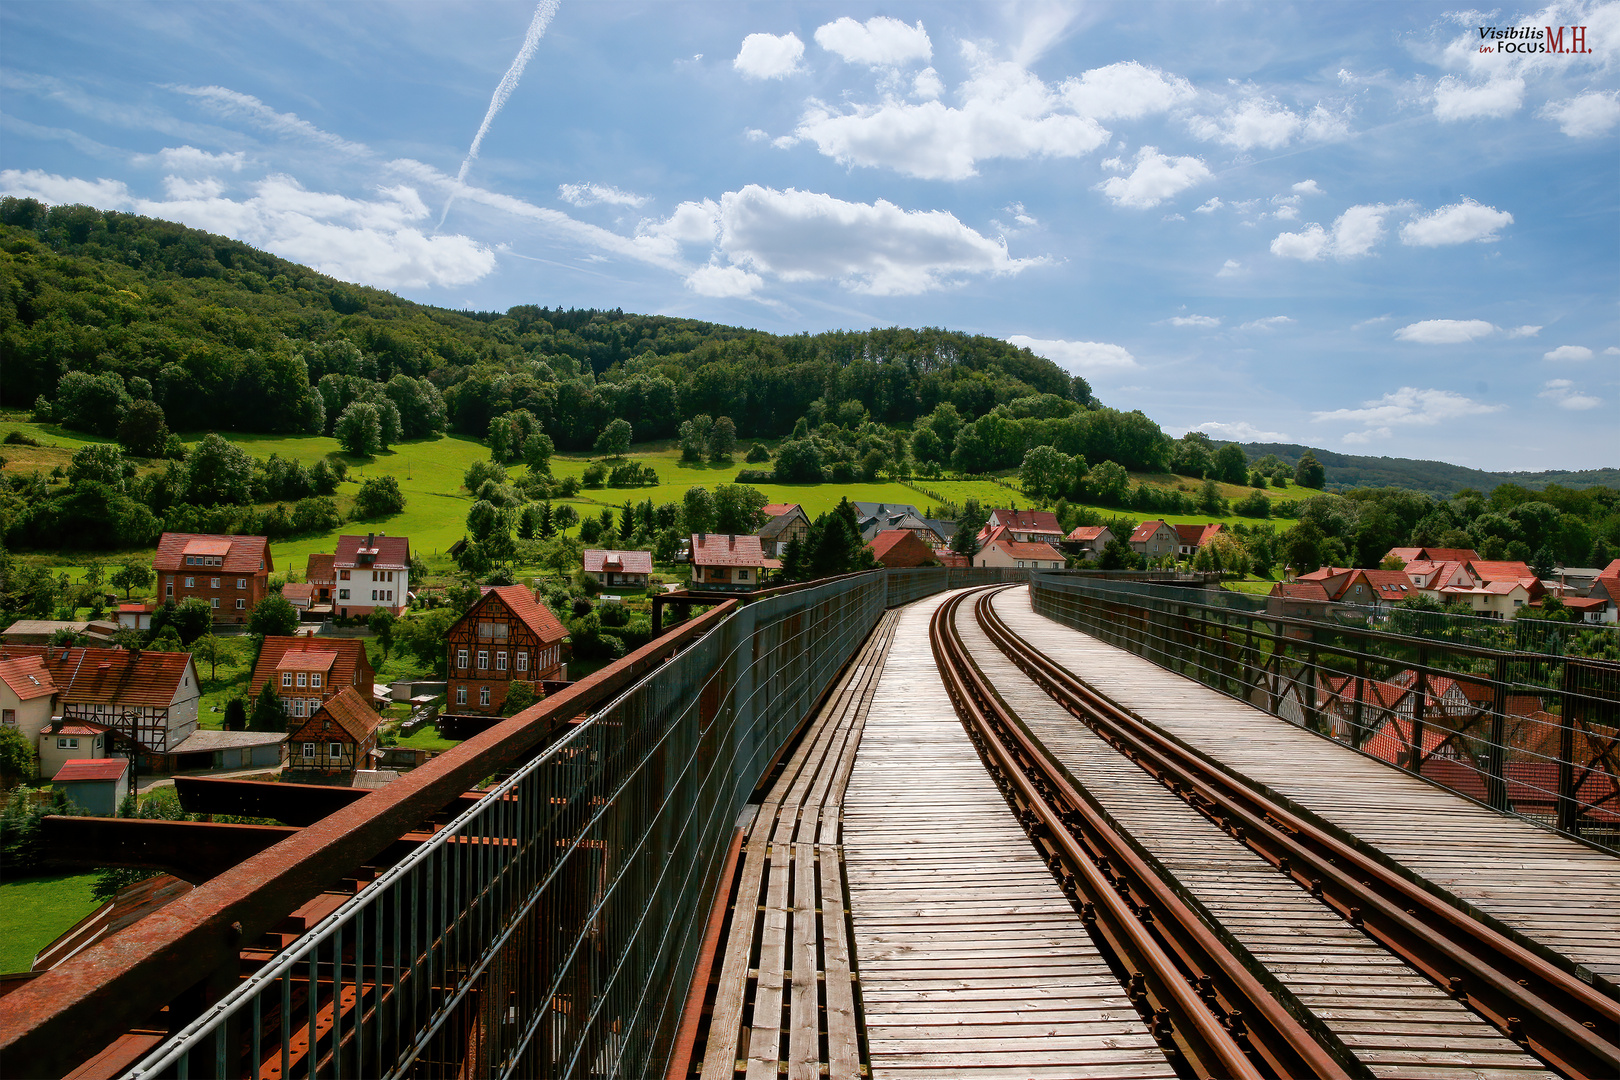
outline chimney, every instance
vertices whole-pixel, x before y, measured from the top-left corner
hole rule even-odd
[[[365,545],[368,549],[375,547],[375,534],[368,532]]]
[[[698,544],[700,547],[706,545],[706,532],[700,532],[698,535]]]

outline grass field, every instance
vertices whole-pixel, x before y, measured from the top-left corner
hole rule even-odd
[[[26,878],[0,883],[0,974],[28,971],[37,952],[99,906],[90,893],[97,873],[82,873]]]

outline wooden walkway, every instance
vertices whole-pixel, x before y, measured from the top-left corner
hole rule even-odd
[[[1366,848],[1383,854],[1465,909],[1531,945],[1620,985],[1620,859],[1469,801],[1397,769],[1032,612],[1026,587],[1004,591],[995,602],[1008,627],[1100,694],[1308,813],[1341,829]]]
[[[1070,715],[988,641],[969,605],[957,612],[957,627],[972,658],[1003,700],[1073,778],[1202,909],[1208,921],[1224,928],[1378,1077],[1429,1077],[1433,1080],[1537,1080],[1553,1075],[1541,1064],[1475,1015],[1196,811]],[[1000,594],[995,603],[1005,619],[1023,598],[1023,592]]]
[[[943,595],[904,608],[870,708],[844,800],[843,845],[856,956],[872,1077],[984,1079],[1172,1077],[1172,1070],[983,767],[942,686],[928,642],[928,622]]]
[[[749,1080],[773,1080],[784,1071],[791,1080],[858,1080],[862,1073],[857,1006],[838,844],[839,808],[867,714],[899,617],[898,611],[886,614],[810,725],[763,802],[748,834],[701,1069],[702,1080],[730,1080],[741,1072]]]

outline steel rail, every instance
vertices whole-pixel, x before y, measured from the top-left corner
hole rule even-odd
[[[1071,784],[1013,718],[969,658],[954,628],[955,611],[971,594],[961,594],[940,605],[930,624],[930,643],[950,697],[997,783],[1018,809],[1021,823],[1046,854],[1048,863],[1095,936],[1102,939],[1132,999],[1167,1053],[1180,1057],[1183,1074],[1244,1079],[1370,1076],[1325,1029],[1314,1035],[1280,1003],[1287,991],[1256,976]]]
[[[1620,1002],[1353,846],[1329,830],[1109,700],[1012,631],[984,596],[974,609],[980,625],[992,642],[1063,707],[1151,775],[1386,948],[1467,1005],[1517,1043],[1571,1080],[1598,1080],[1620,1076]]]

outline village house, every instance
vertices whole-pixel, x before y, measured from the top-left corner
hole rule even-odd
[[[1147,559],[1155,559],[1168,555],[1173,555],[1178,551],[1181,541],[1180,535],[1175,528],[1160,520],[1152,520],[1138,525],[1131,535],[1128,542],[1132,550]]]
[[[875,559],[887,569],[898,569],[934,565],[937,561],[933,547],[923,541],[912,531],[904,529],[880,531],[869,545]]]
[[[1070,532],[1065,538],[1061,546],[1066,551],[1087,558],[1099,557],[1106,547],[1114,538],[1110,530],[1102,526],[1079,526]]]
[[[1385,558],[1394,557],[1407,564],[1418,561],[1439,562],[1467,562],[1480,558],[1473,549],[1448,549],[1436,547],[1395,547],[1387,552]]]
[[[1604,596],[1587,596],[1585,597],[1566,597],[1563,601],[1577,621],[1590,624],[1614,623],[1616,619],[1617,602]]]
[[[975,557],[976,565],[983,567],[998,567],[1028,569],[1063,569],[1066,561],[1062,553],[1049,542],[1027,542],[1016,540],[1007,527],[1001,526],[992,531]]]
[[[1023,543],[1045,543],[1055,547],[1064,537],[1064,532],[1054,513],[1047,511],[1004,509],[992,509],[981,535],[981,540],[986,542],[996,529],[1005,529],[1005,539]]]
[[[371,758],[377,747],[378,714],[352,685],[323,702],[310,716],[290,724],[287,737],[289,752],[286,777],[290,783],[337,779],[352,781],[356,769],[372,767]]]
[[[1526,582],[1514,581],[1485,581],[1473,587],[1452,586],[1440,589],[1437,596],[1444,603],[1464,603],[1470,607],[1472,614],[1480,617],[1504,620],[1513,618],[1518,610],[1530,602],[1531,594]]]
[[[266,684],[270,684],[293,720],[303,719],[317,711],[320,705],[343,690],[352,687],[368,702],[374,697],[374,675],[362,639],[272,635],[265,638],[249,684],[250,699],[256,700]]]
[[[102,728],[104,752],[127,754],[138,749],[143,768],[160,768],[163,755],[197,729],[201,686],[190,654],[116,649],[0,645],[0,720],[13,724],[37,751],[45,728],[56,719],[71,723],[85,722]]]
[[[300,612],[301,617],[308,614],[313,602],[314,592],[314,587],[306,583],[286,583],[281,590],[282,596]]]
[[[810,520],[800,504],[769,504],[761,509],[766,521],[756,532],[761,539],[763,552],[772,557],[780,558],[785,554],[788,543],[796,537],[803,544],[808,537]]]
[[[1173,526],[1178,536],[1177,554],[1184,558],[1190,558],[1196,555],[1199,549],[1217,535],[1224,528],[1218,522],[1204,525],[1190,524],[1180,524]]]
[[[312,612],[320,614],[331,614],[336,577],[333,564],[335,557],[331,554],[315,553],[308,556],[306,564],[305,582],[313,589],[311,604]]]
[[[364,619],[377,609],[387,610],[397,616],[407,608],[409,596],[410,551],[408,537],[392,537],[379,533],[369,533],[364,536],[340,536],[333,556],[333,567],[336,577],[334,607],[340,617]]]
[[[197,597],[211,604],[216,622],[245,623],[249,613],[268,593],[268,578],[274,567],[267,539],[261,536],[228,536],[205,534],[163,533],[153,563],[163,600],[172,600],[177,604],[189,597]]]
[[[112,736],[108,726],[88,721],[61,719],[52,721],[41,731],[38,742],[38,764],[40,778],[52,779],[68,761],[76,759],[98,759],[110,756]]]
[[[1386,613],[1390,607],[1416,594],[1411,582],[1404,572],[1360,569],[1353,569],[1339,587],[1333,599],[1337,602],[1371,609],[1375,615]]]
[[[500,715],[511,683],[523,682],[538,693],[542,681],[567,681],[566,668],[562,661],[562,643],[568,632],[561,622],[533,593],[521,586],[483,587],[481,597],[447,632],[448,712]]]
[[[604,587],[633,587],[644,588],[648,585],[653,568],[652,555],[649,551],[628,551],[597,549],[588,549],[583,552],[582,561],[584,572],[592,576]]]
[[[1459,561],[1412,560],[1406,563],[1404,571],[1415,590],[1433,599],[1443,602],[1441,591],[1448,588],[1472,588],[1479,582],[1470,575],[1465,562]]]
[[[1482,584],[1517,583],[1523,586],[1531,602],[1540,600],[1547,590],[1535,573],[1527,564],[1518,561],[1484,560],[1475,558],[1467,563],[1469,570]]]
[[[764,554],[760,538],[756,535],[740,534],[701,533],[690,535],[692,573],[691,588],[697,590],[753,591],[763,586],[765,570],[779,568],[781,562]]]
[[[1321,583],[1314,581],[1294,581],[1274,583],[1268,597],[1267,610],[1268,615],[1307,619],[1326,619],[1331,611],[1331,599]],[[1287,636],[1305,636],[1292,633]]]
[[[120,629],[150,630],[153,614],[160,604],[154,600],[147,601],[131,601],[118,604],[115,613],[116,626]]]
[[[64,793],[70,802],[98,817],[115,817],[121,804],[131,791],[130,761],[126,758],[70,759],[57,771],[52,781],[54,789]]]
[[[0,643],[20,645],[48,645],[59,632],[68,631],[74,635],[77,643],[100,647],[112,647],[111,636],[119,630],[118,624],[98,621],[58,620],[40,620],[26,619],[13,622],[4,632],[0,632]]]

